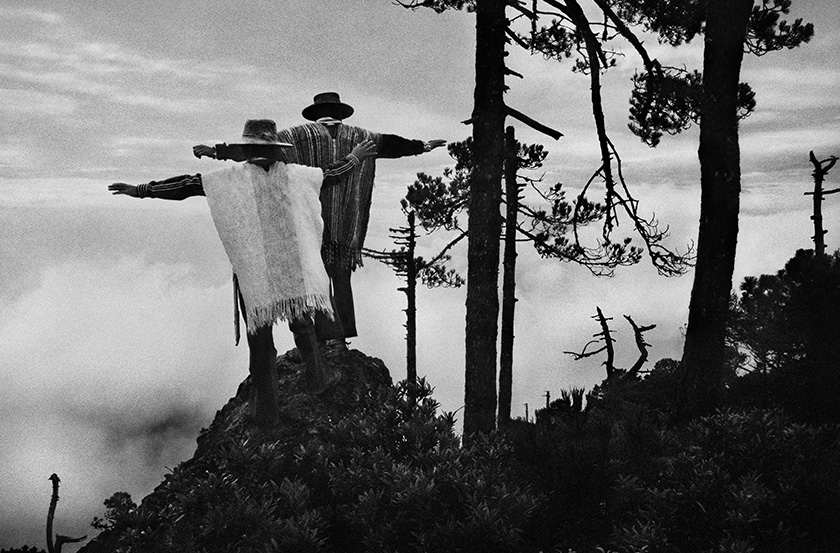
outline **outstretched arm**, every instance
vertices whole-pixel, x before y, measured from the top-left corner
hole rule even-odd
[[[437,139],[424,142],[420,140],[409,140],[396,135],[387,134],[383,134],[377,158],[396,158],[425,153],[442,146],[446,144],[446,140]]]
[[[244,161],[247,159],[243,154],[242,149],[230,146],[225,143],[222,143],[212,146],[201,144],[193,147],[193,152],[196,158],[201,158],[202,156],[220,160],[229,160],[239,162]]]
[[[113,183],[107,187],[115,195],[125,195],[138,198],[154,198],[174,200],[182,200],[188,197],[205,195],[200,174],[194,175],[183,175],[160,181],[154,181],[136,186],[124,183]]]

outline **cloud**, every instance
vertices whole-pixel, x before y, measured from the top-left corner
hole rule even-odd
[[[151,267],[139,260],[126,259],[116,264],[92,264],[88,261],[68,262],[46,267],[34,287],[3,307],[0,328],[4,339],[0,348],[0,374],[5,384],[0,395],[4,425],[0,432],[0,461],[5,468],[0,480],[4,496],[0,518],[27,528],[42,528],[47,476],[56,471],[64,482],[59,524],[64,533],[82,534],[93,516],[102,514],[101,502],[115,491],[126,490],[138,500],[151,491],[166,470],[191,455],[199,427],[208,425],[214,412],[231,396],[247,373],[247,349],[234,347],[230,317],[232,297],[229,280],[218,286],[196,284],[185,267],[157,265]]]
[[[50,117],[73,115],[79,105],[76,100],[65,95],[45,93],[40,91],[24,90],[0,89],[0,109],[17,114]]]
[[[140,274],[157,264],[174,269],[160,274],[170,280],[178,278],[209,286],[222,286],[230,280],[229,266],[202,198],[192,202],[148,203],[124,197],[118,198],[109,195],[103,184],[85,189],[85,193],[68,194],[60,185],[52,189],[41,189],[21,183],[16,190],[0,185],[0,218],[4,223],[4,236],[0,243],[0,280],[5,284],[0,291],[0,307],[19,301],[19,296],[38,288],[50,267],[70,263],[100,267],[117,266],[126,259],[140,260],[136,270]],[[8,312],[0,309],[0,322]]]
[[[792,67],[780,65],[762,64],[752,70],[745,70],[742,79],[749,83],[757,94],[757,109],[789,117],[791,112],[800,112],[804,110],[829,110],[840,106],[840,100],[837,93],[840,92],[840,77],[834,67],[808,68],[808,79],[802,79],[802,67]],[[790,83],[797,83],[795,87]]]
[[[54,26],[62,24],[65,20],[63,16],[55,12],[24,8],[0,6],[0,18],[7,19],[22,19],[50,25]]]

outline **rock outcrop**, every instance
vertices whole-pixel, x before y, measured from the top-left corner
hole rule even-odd
[[[154,541],[159,540],[160,550],[168,550],[180,523],[185,517],[194,518],[190,525],[207,523],[209,527],[225,526],[217,521],[201,519],[202,503],[231,501],[230,494],[252,493],[254,481],[238,487],[235,480],[253,478],[257,472],[264,475],[266,484],[295,487],[287,477],[275,478],[284,472],[278,465],[288,462],[309,443],[344,417],[375,407],[383,396],[393,391],[391,377],[382,360],[369,357],[358,351],[337,349],[327,352],[328,363],[342,372],[342,379],[329,390],[317,396],[307,395],[301,363],[295,349],[277,358],[278,381],[281,410],[281,423],[269,429],[258,429],[249,418],[247,402],[251,384],[249,376],[239,387],[236,394],[216,415],[211,425],[200,432],[194,457],[177,466],[139,505],[135,505],[127,494],[117,493],[106,501],[106,518],[97,522],[103,531],[81,549],[79,553],[94,553],[155,550]],[[229,516],[239,515],[251,519],[252,526],[259,526],[260,512],[244,512],[252,507],[259,510],[261,501],[235,497],[242,508],[234,507]],[[239,463],[249,464],[268,463],[266,467],[236,467]],[[310,526],[304,521],[297,525],[303,533]],[[221,550],[238,550],[234,546],[219,544]],[[288,489],[279,494],[285,498],[296,491]],[[247,519],[242,525],[244,532],[249,527]],[[228,511],[222,509],[209,516]],[[296,470],[287,470],[291,477]]]

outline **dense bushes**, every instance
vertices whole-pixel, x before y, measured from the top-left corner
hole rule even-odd
[[[840,543],[840,432],[834,427],[815,428],[794,423],[779,411],[755,411],[743,413],[728,411],[695,421],[686,428],[674,432],[678,451],[667,458],[661,469],[652,474],[619,473],[611,494],[610,509],[616,523],[611,543],[617,551],[744,552],[818,552],[836,550]]]
[[[644,378],[604,384],[588,395],[585,409],[581,390],[565,394],[537,415],[536,425],[515,419],[502,432],[460,444],[451,415],[439,415],[429,385],[354,379],[327,400],[293,394],[294,373],[280,378],[291,387],[289,411],[297,417],[275,432],[258,434],[236,418],[242,403],[235,397],[200,440],[197,456],[177,467],[139,507],[127,494],[117,493],[106,502],[106,515],[95,524],[105,531],[84,549],[84,553],[173,551],[456,552],[703,553],[804,553],[840,550],[840,427],[800,423],[779,409],[729,409],[694,421],[675,423],[669,419],[666,398],[677,376],[676,363],[663,360]],[[247,397],[247,387],[236,396]]]
[[[546,551],[608,551],[620,553],[655,552],[819,552],[840,550],[840,427],[798,424],[781,410],[725,410],[680,426],[670,422],[664,412],[634,401],[648,395],[644,381],[626,382],[619,389],[609,386],[592,398],[586,410],[575,411],[561,401],[540,413],[538,425],[517,424],[509,431],[521,470],[529,485],[542,491],[549,498],[537,514],[541,523],[537,540]],[[650,382],[656,388],[667,384],[667,371]]]
[[[108,511],[98,525],[109,530],[102,550],[142,552],[191,551],[438,551],[525,551],[529,525],[540,504],[540,497],[513,481],[510,446],[500,435],[476,440],[463,449],[452,430],[453,418],[438,415],[429,385],[422,383],[393,386],[352,415],[312,429],[303,444],[297,439],[265,441],[242,435],[229,435],[199,461],[175,470],[153,500],[136,507],[125,494],[115,494],[106,504]]]

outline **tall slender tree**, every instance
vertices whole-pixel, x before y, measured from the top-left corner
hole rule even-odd
[[[406,379],[413,382],[417,380],[417,334],[416,315],[417,311],[416,292],[418,279],[428,288],[445,287],[459,287],[464,283],[463,279],[455,270],[447,268],[444,263],[450,259],[448,251],[464,238],[465,234],[461,233],[432,258],[428,260],[416,255],[417,237],[416,212],[404,198],[401,203],[407,221],[406,226],[390,229],[392,238],[398,249],[390,250],[363,249],[363,255],[377,260],[391,267],[400,278],[404,279],[405,285],[398,289],[406,294],[406,324]]]
[[[678,132],[697,120],[700,127],[699,159],[700,163],[701,208],[696,263],[681,369],[682,375],[677,404],[685,415],[706,412],[720,403],[724,389],[726,352],[726,328],[737,242],[741,184],[740,173],[739,119],[751,112],[755,105],[754,95],[747,85],[739,82],[744,52],[760,55],[775,50],[794,47],[808,41],[813,34],[813,26],[798,19],[791,25],[781,19],[781,15],[789,13],[790,0],[629,0],[613,0],[625,20],[643,24],[660,35],[662,40],[675,45],[689,41],[700,33],[704,34],[703,74],[681,70],[663,71],[659,67],[636,78],[631,128],[653,146],[664,132]]]
[[[505,138],[506,154],[504,169],[505,193],[505,219],[502,300],[500,354],[499,361],[499,384],[498,423],[501,427],[510,421],[513,377],[514,329],[516,297],[515,293],[516,283],[517,234],[515,223],[520,200],[521,186],[517,177],[517,171],[519,166],[515,131],[512,126],[507,126]]]
[[[504,132],[505,110],[503,95],[505,87],[505,40],[507,25],[505,0],[482,0],[476,3],[476,46],[474,108],[472,115],[475,167],[470,180],[467,290],[466,307],[467,313],[465,343],[465,396],[464,433],[467,437],[475,432],[489,432],[496,427],[496,364],[499,308],[498,289],[500,214],[502,165],[504,157]]]

